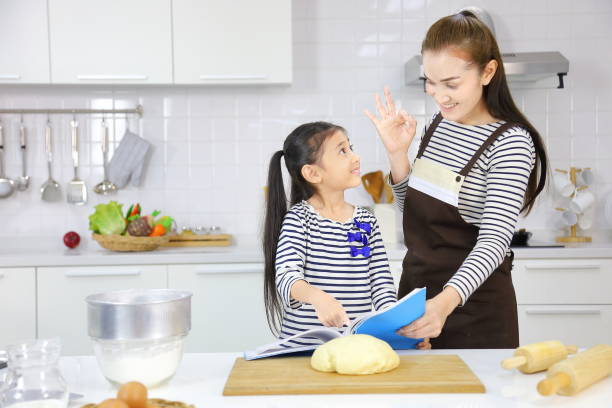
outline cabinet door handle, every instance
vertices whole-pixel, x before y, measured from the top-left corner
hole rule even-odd
[[[531,315],[565,315],[569,314],[580,315],[601,315],[601,310],[595,310],[573,309],[546,309],[544,310],[526,310],[526,314]]]
[[[264,268],[263,264],[249,264],[235,265],[216,264],[212,265],[207,265],[201,266],[195,269],[195,273],[198,275],[217,274],[242,273],[252,273],[263,272]]]
[[[85,277],[108,276],[137,276],[142,273],[138,270],[123,270],[119,271],[105,270],[78,270],[74,271],[69,271],[65,272],[65,277]]]
[[[0,80],[14,80],[21,79],[21,76],[18,74],[0,74]]]
[[[148,79],[148,75],[77,75],[77,80],[144,80]]]
[[[200,80],[256,80],[264,80],[268,79],[268,75],[244,74],[246,75],[200,75]]]
[[[568,265],[526,265],[525,268],[527,270],[537,271],[546,270],[597,270],[601,269],[601,264],[581,264],[575,265],[570,264]]]

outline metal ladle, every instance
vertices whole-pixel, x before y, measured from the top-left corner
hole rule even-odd
[[[45,149],[47,154],[48,172],[48,179],[41,187],[41,199],[48,202],[55,202],[61,200],[61,187],[56,181],[52,179],[52,163],[53,159],[52,146],[52,132],[51,123],[48,119],[45,129]]]
[[[117,190],[117,186],[109,180],[107,176],[108,154],[108,127],[103,117],[101,125],[102,127],[102,132],[101,136],[102,142],[103,164],[104,177],[103,181],[97,184],[94,188],[94,192],[104,195],[108,194],[113,193]]]
[[[13,193],[15,188],[14,181],[5,177],[4,170],[4,130],[2,125],[0,122],[0,198],[4,198],[9,197]]]
[[[29,187],[29,183],[30,177],[26,175],[26,128],[21,118],[19,130],[20,138],[20,147],[22,159],[22,175],[18,177],[16,181],[17,183],[17,189],[20,191],[25,191]]]

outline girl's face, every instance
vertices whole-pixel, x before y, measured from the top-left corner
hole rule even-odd
[[[495,60],[490,61],[481,72],[476,64],[471,62],[467,53],[455,48],[447,48],[440,51],[424,51],[423,56],[423,67],[426,79],[426,91],[432,97],[439,107],[442,115],[445,119],[468,125],[486,124],[494,120],[488,112],[483,96],[483,86],[488,85],[495,72],[497,65]]]
[[[344,190],[358,186],[361,182],[360,171],[360,157],[353,150],[348,138],[345,133],[341,131],[337,131],[326,139],[322,146],[322,154],[316,166],[317,169],[319,186],[334,191]]]

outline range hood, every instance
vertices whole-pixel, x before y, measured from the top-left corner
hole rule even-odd
[[[569,62],[559,51],[551,51],[549,52],[528,52],[502,53],[502,57],[504,68],[508,81],[532,82],[551,77],[558,77],[558,88],[564,88],[564,77],[569,71]],[[413,85],[421,83],[425,84],[425,78],[422,65],[422,55],[415,55],[409,61],[405,63],[405,81],[406,85]],[[467,7],[461,10],[468,10],[473,13],[490,28],[495,36],[495,32],[492,20],[487,12],[477,7]]]

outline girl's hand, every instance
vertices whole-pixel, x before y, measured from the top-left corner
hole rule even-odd
[[[427,300],[426,305],[426,309],[424,315],[410,324],[399,329],[397,333],[403,336],[411,338],[435,338],[439,336],[442,330],[448,316],[462,300],[455,289],[451,287],[446,287],[443,291],[431,299]]]
[[[318,318],[325,327],[342,327],[351,323],[341,303],[337,301],[334,297],[322,291],[313,299],[312,304],[315,309]]]
[[[431,342],[430,344],[429,338],[423,338],[425,339],[421,342],[417,344],[417,349],[420,350],[428,350],[432,349]]]
[[[403,110],[397,111],[389,89],[385,86],[384,93],[386,101],[386,106],[382,103],[378,93],[375,97],[377,110],[381,118],[375,116],[367,110],[364,111],[376,127],[378,133],[386,149],[389,156],[399,155],[406,155],[415,135],[416,127],[416,120]]]

